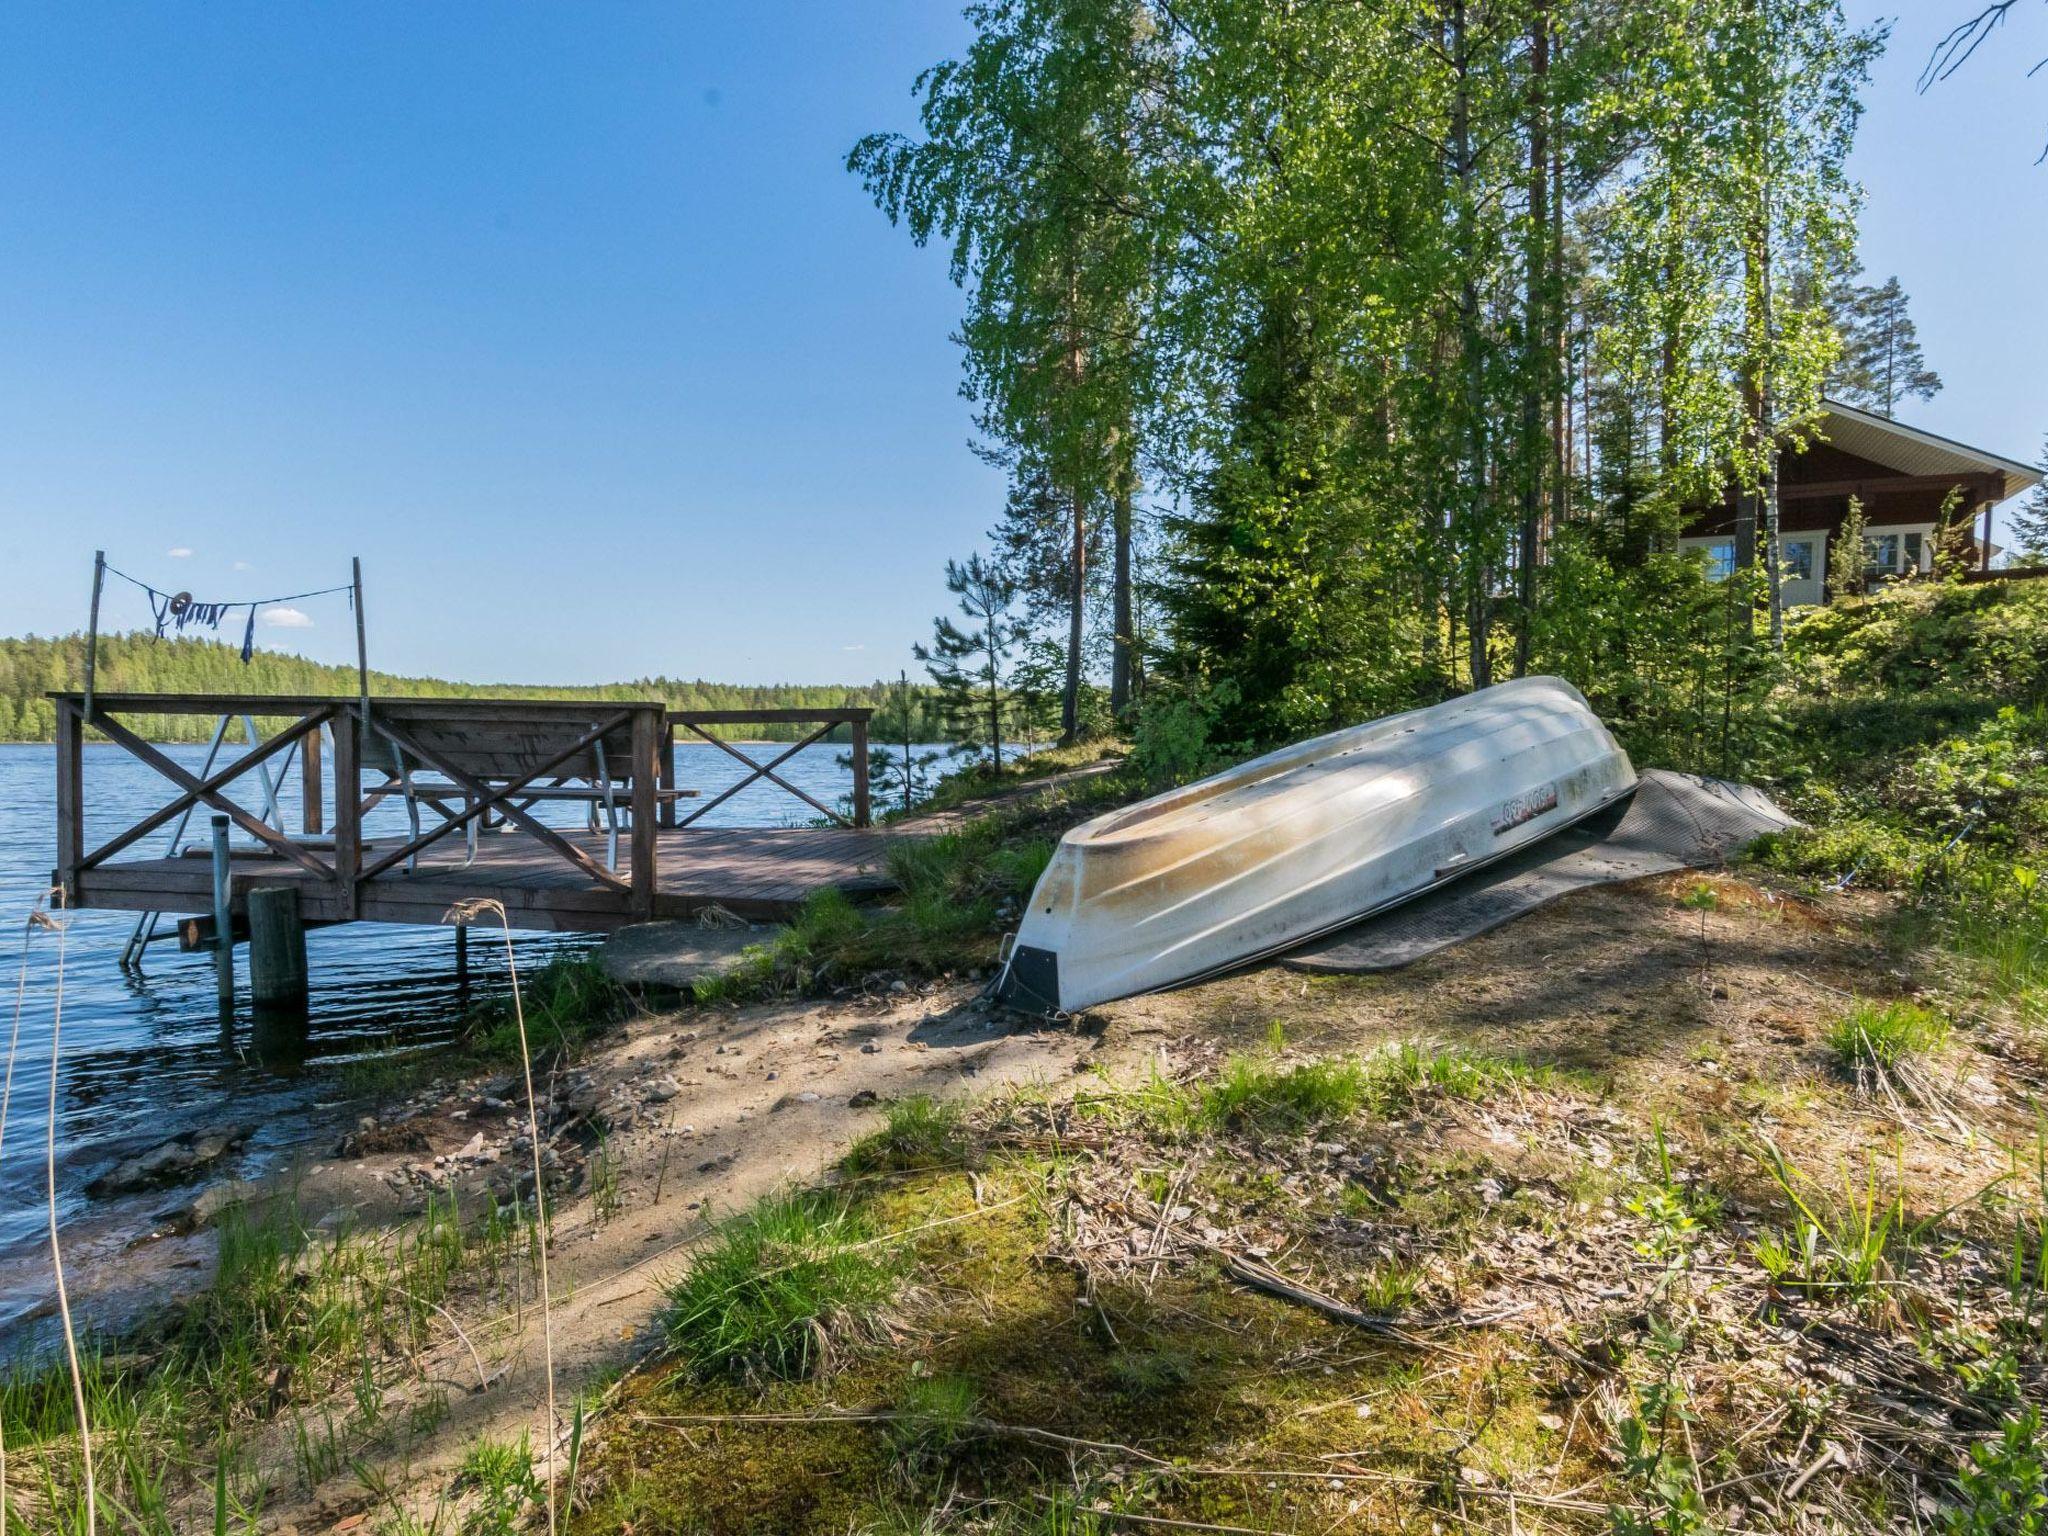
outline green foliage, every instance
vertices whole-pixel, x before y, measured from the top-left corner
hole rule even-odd
[[[969,623],[964,628],[945,615],[935,620],[932,644],[913,647],[917,658],[926,664],[937,692],[940,713],[956,752],[1001,772],[1005,737],[1011,734],[1010,663],[1013,651],[1028,637],[1028,627],[1011,613],[1018,596],[1018,582],[999,566],[974,553],[965,563],[948,561],[945,574],[947,589],[959,599],[959,609]]]
[[[1870,1065],[1887,1071],[1936,1050],[1947,1040],[1951,1027],[1944,1015],[1911,1002],[1897,1000],[1881,1004],[1861,999],[1828,1027],[1827,1042],[1844,1066],[1854,1071]]]
[[[824,1193],[794,1192],[771,1196],[725,1224],[668,1294],[663,1324],[670,1347],[699,1376],[743,1379],[802,1378],[826,1367],[832,1357],[835,1334],[860,1325],[888,1296],[896,1267],[860,1217],[844,1202]]]
[[[1239,696],[1238,683],[1227,679],[1211,688],[1202,684],[1153,686],[1140,702],[1133,734],[1132,761],[1148,784],[1163,787],[1187,783],[1223,768],[1231,755],[1216,743],[1222,720],[1234,710]]]
[[[1787,631],[1788,668],[1803,693],[1820,698],[1884,698],[1989,699],[2020,705],[2048,700],[2048,649],[2040,641],[2048,631],[2048,584],[2032,580],[1967,584],[1911,582],[1889,585],[1868,598],[1802,611]]]
[[[2039,1536],[2048,1531],[2048,1453],[2044,1453],[2041,1412],[2031,1404],[2003,1422],[1998,1438],[1971,1446],[1969,1462],[1958,1477],[1959,1503],[1946,1512],[1944,1529],[1952,1536]]]
[[[204,1499],[216,1529],[254,1529],[263,1491],[245,1464],[244,1448],[270,1424],[287,1429],[307,1481],[336,1471],[361,1441],[389,1430],[383,1414],[389,1362],[413,1358],[443,1335],[439,1307],[463,1278],[494,1272],[518,1276],[528,1234],[516,1214],[465,1222],[451,1201],[431,1199],[420,1221],[375,1239],[311,1228],[288,1200],[225,1210],[217,1223],[217,1271],[207,1289],[124,1338],[118,1354],[86,1342],[79,1365],[96,1455],[103,1528],[111,1506],[125,1530],[162,1536],[191,1529],[183,1499]],[[19,1361],[0,1375],[0,1415],[10,1459],[28,1450],[41,1464],[42,1497],[52,1509],[83,1515],[72,1384],[62,1360]]]

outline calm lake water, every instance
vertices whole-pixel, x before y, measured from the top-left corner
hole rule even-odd
[[[341,926],[308,934],[312,1017],[301,1060],[268,1058],[252,1038],[241,953],[237,955],[240,1016],[226,1032],[216,1008],[211,955],[180,953],[175,941],[149,947],[142,976],[125,975],[116,962],[137,920],[130,914],[87,911],[70,917],[63,939],[63,1000],[57,1117],[59,1212],[65,1230],[108,1252],[122,1230],[145,1225],[151,1212],[178,1204],[178,1190],[116,1203],[88,1199],[84,1186],[120,1158],[194,1126],[228,1123],[257,1127],[246,1149],[222,1171],[246,1175],[327,1150],[339,1121],[338,1069],[369,1054],[426,1047],[446,1041],[469,1003],[503,985],[503,942],[471,943],[471,994],[457,995],[451,928],[380,925]],[[44,1175],[52,1018],[59,954],[58,935],[39,929],[29,936],[21,1039],[0,1159],[0,1342],[14,1323],[44,1307],[48,1296]],[[0,952],[10,1019],[26,919],[47,886],[55,854],[54,747],[0,744]],[[85,747],[89,849],[174,796],[171,786],[118,746]],[[799,825],[813,813],[774,785],[758,781],[705,816],[706,825]],[[851,789],[842,746],[808,747],[777,771],[828,805]],[[677,743],[679,779],[711,796],[745,775],[738,761],[707,743]],[[514,937],[522,971],[588,938],[525,933]],[[388,802],[366,816],[366,834],[404,832],[403,808]],[[288,826],[296,826],[297,774],[278,787]],[[544,820],[576,825],[581,808],[559,804],[537,808]],[[201,745],[163,749],[195,773],[205,758]],[[253,775],[229,788],[240,803],[261,810]],[[137,847],[137,856],[162,853],[167,828]],[[203,813],[192,818],[194,840],[208,836]]]

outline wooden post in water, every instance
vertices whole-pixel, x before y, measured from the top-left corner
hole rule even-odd
[[[232,1009],[234,992],[233,947],[229,838],[229,818],[222,813],[211,817],[212,845],[212,888],[214,923],[214,948],[218,999],[224,1009]]]
[[[278,1011],[302,1011],[306,1006],[309,989],[307,953],[299,890],[291,885],[251,888],[246,899],[249,930],[249,964],[252,1002],[257,1008]]]
[[[466,996],[469,985],[469,924],[459,922],[455,927],[455,961],[458,992]]]

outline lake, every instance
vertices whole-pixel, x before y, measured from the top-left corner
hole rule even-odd
[[[188,1128],[230,1122],[257,1128],[243,1152],[219,1172],[246,1175],[326,1152],[342,1113],[337,1073],[365,1055],[443,1044],[475,998],[503,985],[503,942],[472,942],[470,994],[457,993],[451,928],[377,924],[309,932],[310,1028],[301,1060],[269,1061],[253,1046],[240,953],[237,1026],[224,1032],[216,1007],[212,956],[180,953],[175,941],[149,947],[141,976],[124,973],[116,962],[137,921],[133,914],[87,911],[71,916],[63,938],[63,1004],[57,1114],[58,1212],[67,1237],[67,1269],[116,1249],[191,1190],[110,1201],[89,1199],[84,1186],[119,1158]],[[40,929],[30,935],[20,1043],[0,1165],[0,1337],[49,1298],[44,1170],[52,1009],[57,993],[58,935]],[[0,743],[0,931],[10,1018],[25,921],[48,883],[55,854],[54,747]],[[171,786],[118,746],[90,743],[85,748],[89,849],[175,795]],[[811,810],[771,784],[759,780],[705,816],[704,825],[801,825]],[[842,746],[807,747],[777,771],[824,803],[836,804],[852,785]],[[677,742],[679,780],[711,797],[747,772],[734,758],[708,743]],[[590,946],[591,938],[520,933],[514,940],[522,972],[562,949]],[[365,817],[365,833],[404,831],[403,807],[388,801]],[[206,756],[203,745],[174,745],[162,750],[196,774]],[[580,822],[581,808],[555,803],[536,808],[543,819],[567,826]],[[296,826],[297,774],[278,787],[288,826]],[[260,809],[253,775],[228,789],[244,805]],[[138,857],[162,852],[167,828],[137,847]],[[208,836],[204,813],[192,818],[194,840]]]

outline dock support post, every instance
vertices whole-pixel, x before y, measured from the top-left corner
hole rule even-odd
[[[249,930],[249,964],[252,1003],[259,1009],[296,1012],[305,1010],[309,990],[307,952],[299,889],[289,886],[251,888],[246,899]]]
[[[218,998],[224,1008],[232,1008],[234,988],[233,947],[229,839],[229,818],[222,813],[211,816],[213,909],[215,927],[214,948]]]
[[[469,942],[468,923],[457,923],[455,927],[455,956],[456,978],[459,993],[466,993],[469,986]]]
[[[854,825],[860,828],[872,826],[870,794],[869,724],[868,715],[864,712],[855,716],[852,722],[851,763],[853,780],[852,789]]]

